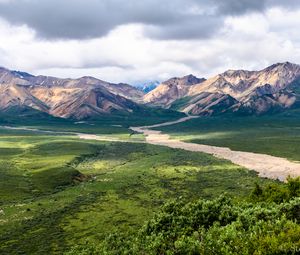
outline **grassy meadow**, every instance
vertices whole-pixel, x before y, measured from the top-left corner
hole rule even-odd
[[[75,246],[83,246],[89,243],[97,244],[112,232],[128,233],[136,231],[159,210],[162,205],[171,199],[192,201],[201,198],[212,199],[226,193],[236,201],[241,200],[248,197],[256,182],[263,186],[272,183],[280,184],[274,181],[260,178],[253,172],[232,164],[225,160],[217,159],[209,155],[139,143],[102,142],[96,141],[80,140],[76,136],[64,135],[57,135],[28,131],[0,129],[0,254],[63,254]],[[109,132],[115,135],[115,130]],[[100,129],[94,131],[100,133]]]

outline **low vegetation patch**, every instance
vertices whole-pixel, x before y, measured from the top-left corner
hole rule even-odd
[[[102,142],[81,140],[71,136],[57,136],[15,130],[14,132],[2,132],[0,139],[1,154],[0,159],[0,200],[0,254],[61,254],[70,250],[76,246],[86,249],[88,243],[97,245],[108,236],[115,231],[126,234],[137,232],[147,220],[150,220],[163,204],[172,199],[180,201],[194,201],[198,199],[214,199],[222,194],[227,193],[234,203],[247,198],[256,183],[262,188],[270,184],[282,186],[279,182],[258,178],[256,173],[232,164],[225,160],[218,159],[206,154],[189,152],[182,150],[137,143]]]
[[[161,254],[218,254],[223,255],[238,254],[299,254],[300,248],[300,198],[296,196],[300,193],[300,178],[294,180],[290,179],[287,185],[280,189],[272,184],[262,188],[257,185],[253,191],[249,201],[235,202],[223,195],[215,199],[210,200],[198,199],[192,202],[184,200],[178,200],[166,203],[154,217],[143,225],[138,232],[125,234],[117,232],[108,236],[102,243],[74,247],[68,254]],[[278,203],[277,192],[288,195],[285,201]],[[263,196],[265,202],[255,202]]]

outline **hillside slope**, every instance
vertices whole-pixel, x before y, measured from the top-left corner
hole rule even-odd
[[[149,104],[156,105],[164,107],[168,107],[175,101],[183,97],[188,93],[191,86],[195,84],[198,84],[204,81],[206,79],[200,79],[192,75],[188,75],[181,78],[172,78],[162,83],[155,89],[148,93],[144,96],[144,102]]]
[[[6,111],[13,107],[27,107],[44,112],[57,117],[81,119],[96,116],[100,116],[104,114],[117,114],[115,113],[129,114],[143,109],[138,103],[145,93],[127,84],[115,84],[102,81],[92,77],[84,77],[77,79],[60,79],[55,77],[41,76],[34,76],[24,72],[12,71],[1,67],[0,72],[0,111]]]
[[[151,92],[144,96],[145,103],[178,110],[186,113],[200,115],[209,115],[227,112],[232,112],[252,114],[261,114],[269,112],[276,112],[299,106],[299,98],[300,92],[299,88],[300,74],[300,65],[285,62],[272,65],[260,71],[233,70],[229,70],[206,80],[200,79],[198,83],[194,78],[191,82],[184,77],[171,79],[161,85]]]

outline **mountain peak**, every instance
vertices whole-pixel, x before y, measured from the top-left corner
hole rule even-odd
[[[172,78],[164,82],[155,89],[151,91],[147,94],[144,97],[144,102],[149,103],[153,103],[157,105],[166,105],[170,106],[176,100],[181,98],[186,95],[191,86],[197,84],[204,82],[206,80],[203,78],[198,78],[191,74],[181,77],[182,78],[176,77]]]
[[[175,77],[168,80],[164,82],[163,83],[163,84],[168,85],[175,85],[188,86],[197,84],[202,82],[206,80],[203,78],[199,78],[191,74],[181,77]]]
[[[200,83],[206,80],[203,78],[199,78],[193,75],[194,74],[191,74],[184,76],[182,79],[186,81],[187,84],[192,85]]]
[[[280,66],[289,66],[298,65],[293,63],[292,63],[288,61],[284,62],[279,62],[273,65],[277,66],[275,65]]]
[[[285,69],[287,70],[291,70],[300,69],[300,66],[297,64],[295,64],[287,61],[285,62],[280,62],[272,65],[264,69],[265,70],[269,71],[272,70],[276,70],[280,71]]]
[[[190,79],[198,79],[195,75],[191,74],[190,74],[183,76],[183,78]]]
[[[12,74],[20,78],[28,78],[35,77],[33,75],[26,72],[18,71],[11,71]]]
[[[252,73],[251,71],[243,70],[238,70],[230,69],[221,74],[221,76],[228,76],[230,77],[235,76],[235,77],[239,76],[243,76],[248,75]]]

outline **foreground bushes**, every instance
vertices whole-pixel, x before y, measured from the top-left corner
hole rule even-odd
[[[300,250],[300,204],[300,198],[294,198],[287,202],[277,204],[272,202],[266,203],[249,203],[245,202],[237,204],[230,199],[223,196],[213,200],[200,200],[188,203],[174,201],[167,203],[157,215],[143,226],[138,233],[127,233],[127,236],[116,233],[109,236],[100,244],[94,245],[87,245],[84,249],[76,248],[69,254],[218,254],[222,255],[231,254],[299,254]]]
[[[285,201],[289,201],[291,199],[295,197],[300,197],[300,177],[296,178],[292,178],[288,177],[287,179],[287,183],[284,185],[279,185],[275,183],[271,184],[269,184],[265,187],[263,188],[256,183],[254,188],[250,197],[252,202],[273,202],[280,203]]]
[[[185,202],[180,200],[167,203],[153,219],[149,221],[136,233],[115,233],[110,235],[100,244],[88,244],[83,247],[76,247],[68,254],[145,254],[149,255],[164,254],[169,255],[173,254],[234,255],[248,255],[300,254],[300,178],[288,178],[286,185],[272,184],[262,187],[256,184],[247,202],[234,202],[230,198],[223,196],[213,200],[199,200],[191,202]]]

